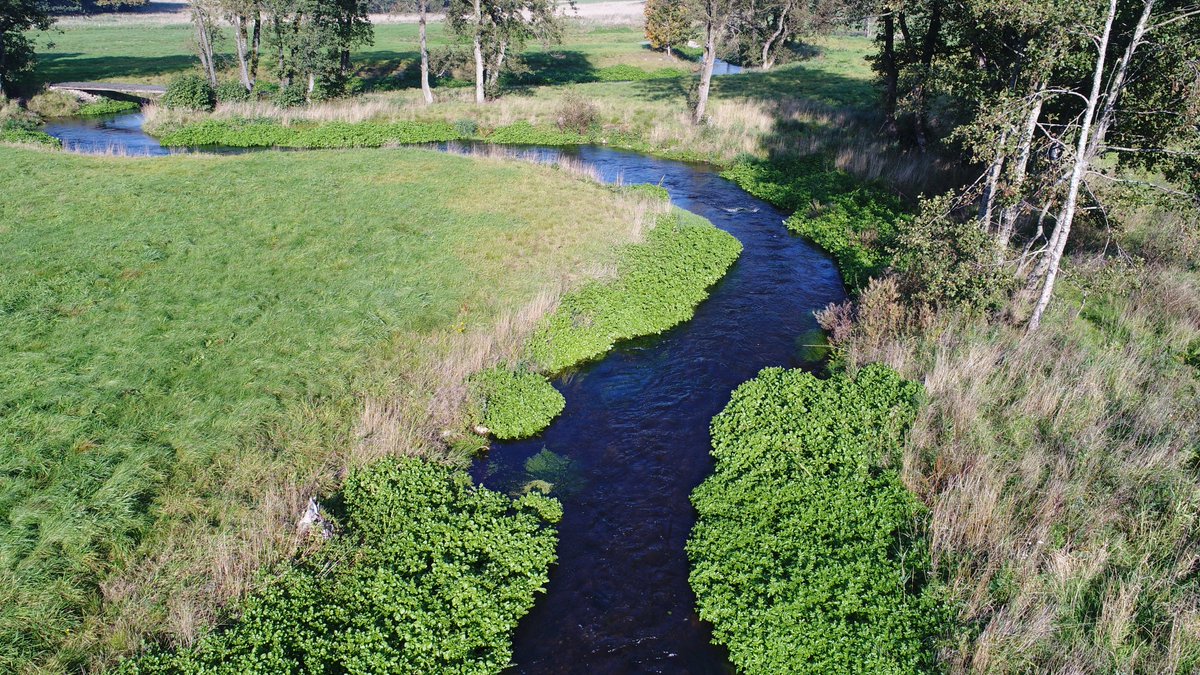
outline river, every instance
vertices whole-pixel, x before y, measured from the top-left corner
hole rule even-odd
[[[568,149],[532,148],[546,162],[566,155],[595,167],[606,181],[662,184],[676,205],[708,219],[743,242],[744,253],[691,320],[661,335],[625,342],[600,361],[564,374],[553,383],[566,397],[566,411],[541,435],[531,440],[497,443],[471,470],[477,482],[502,491],[516,491],[533,479],[549,482],[565,507],[557,556],[547,590],[514,635],[516,673],[730,673],[725,650],[711,644],[711,628],[697,618],[684,546],[695,517],[688,495],[712,470],[708,429],[711,418],[725,406],[733,389],[767,366],[817,368],[820,357],[808,346],[821,338],[812,312],[845,298],[844,286],[831,260],[808,243],[789,234],[783,224],[786,214],[749,195],[707,166],[681,163],[602,147],[586,146]],[[140,130],[140,115],[48,124],[47,132],[62,138],[69,149],[157,155],[169,152]]]

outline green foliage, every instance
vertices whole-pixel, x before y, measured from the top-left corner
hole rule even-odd
[[[474,120],[465,118],[454,121],[453,126],[454,130],[457,135],[464,139],[473,137],[477,135],[479,131],[479,124]]]
[[[27,145],[36,145],[54,148],[62,148],[61,140],[40,131],[32,131],[21,129],[6,129],[0,128],[0,143]]]
[[[513,371],[500,366],[480,372],[472,377],[472,385],[482,407],[482,423],[499,439],[512,439],[532,436],[544,429],[565,408],[565,399],[544,376],[536,373]]]
[[[667,50],[684,45],[696,35],[696,30],[692,8],[688,3],[675,0],[647,0],[644,7],[645,25],[645,36],[653,50]]]
[[[163,135],[159,140],[165,146],[195,146],[222,145],[234,147],[282,147],[311,148],[380,147],[388,145],[416,144],[456,140],[461,137],[450,124],[443,122],[394,122],[390,123],[368,122],[333,122],[312,126],[286,126],[274,121],[246,120],[210,120],[187,125]]]
[[[550,127],[537,127],[525,120],[521,120],[508,125],[497,128],[484,139],[490,143],[512,145],[537,145],[554,146],[577,145],[590,142],[590,138],[570,130],[562,130]]]
[[[961,309],[969,311],[983,311],[996,309],[1004,303],[1014,280],[1010,270],[998,264],[995,239],[981,228],[976,220],[963,221],[944,215],[949,213],[952,200],[947,196],[922,202],[920,215],[913,220],[902,219],[894,248],[893,263],[901,282],[901,291],[910,303],[940,309]]]
[[[240,81],[234,80],[227,80],[219,83],[216,89],[215,93],[217,101],[224,103],[233,102],[244,102],[250,100],[251,94]]]
[[[566,296],[558,309],[543,322],[531,338],[527,351],[532,360],[547,372],[555,373],[573,365],[601,356],[620,340],[660,333],[691,317],[695,306],[707,297],[709,287],[719,280],[740,254],[741,245],[735,238],[700,218],[683,212],[676,212],[663,218],[647,235],[645,242],[629,246],[619,260],[617,279],[605,282],[592,282]]]
[[[240,620],[227,629],[206,636],[192,649],[154,653],[126,663],[120,671],[129,675],[204,673],[498,673],[511,662],[510,634],[548,580],[548,567],[555,559],[556,532],[552,526],[562,518],[560,503],[532,491],[516,500],[474,485],[468,474],[419,461],[386,459],[351,474],[344,487],[345,528],[312,557],[287,565],[268,587],[245,602]]]
[[[749,158],[741,160],[722,174],[752,194],[782,208],[796,211],[786,222],[790,230],[809,239],[833,256],[847,285],[854,290],[861,290],[870,278],[882,272],[891,262],[889,252],[894,246],[900,222],[908,218],[897,198],[844,172],[828,168],[823,157],[810,157],[770,162]]]
[[[178,109],[211,111],[216,103],[216,94],[208,81],[204,78],[194,73],[186,73],[175,78],[169,82],[160,101],[165,107]]]
[[[920,388],[881,365],[862,368],[853,379],[840,374],[823,381],[803,371],[768,368],[736,390],[727,408],[712,421],[714,472],[691,496],[699,517],[686,548],[693,565],[689,580],[696,593],[701,617],[713,623],[715,640],[729,648],[732,661],[747,675],[927,672],[934,663],[933,644],[948,616],[933,585],[924,582],[930,563],[920,524],[925,519],[925,507],[905,489],[894,468],[903,435],[915,416]]]
[[[138,109],[138,104],[132,101],[117,100],[111,99],[103,99],[98,101],[82,105],[78,110],[76,114],[83,117],[94,116],[104,116]]]
[[[626,185],[622,187],[622,191],[633,194],[639,194],[663,201],[670,201],[670,196],[669,191],[660,185],[644,183]]]
[[[648,70],[628,64],[618,64],[600,68],[595,71],[595,81],[604,82],[639,81],[685,77],[691,74],[688,70],[666,67],[653,70]]]
[[[286,108],[299,107],[305,105],[308,101],[308,96],[304,86],[297,83],[293,83],[287,86],[278,86],[271,92],[270,96],[273,103],[282,108]]]
[[[600,124],[600,115],[597,106],[574,90],[570,90],[564,95],[557,114],[557,127],[564,132],[574,132],[584,136],[599,130]]]

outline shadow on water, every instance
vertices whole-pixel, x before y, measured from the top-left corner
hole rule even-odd
[[[566,409],[544,434],[534,439],[496,444],[471,470],[477,482],[512,494],[531,489],[548,490],[565,504],[556,564],[546,591],[514,635],[515,673],[638,673],[711,674],[732,672],[724,650],[711,644],[711,629],[696,616],[684,546],[696,516],[688,495],[711,471],[709,422],[726,405],[731,391],[766,366],[815,367],[822,355],[813,311],[846,297],[842,281],[828,257],[787,232],[782,222],[786,215],[721,178],[709,168],[598,147],[567,149],[526,148],[545,162],[568,156],[594,166],[606,181],[663,184],[677,205],[705,217],[743,242],[745,252],[690,320],[665,334],[626,342],[602,360],[561,376],[553,383],[566,396]],[[96,139],[133,141],[132,133],[142,134],[142,147],[153,155],[152,139],[136,129],[136,115],[124,115],[93,128]],[[74,147],[83,147],[87,135],[78,129]],[[66,128],[47,129],[70,143]]]

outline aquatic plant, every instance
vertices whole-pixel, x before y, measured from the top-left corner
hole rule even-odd
[[[138,109],[138,104],[132,101],[128,101],[111,99],[102,99],[91,103],[87,103],[81,106],[75,114],[86,117],[101,116],[134,110]]]
[[[699,517],[687,546],[700,616],[714,625],[714,640],[729,647],[731,660],[748,674],[921,673],[934,663],[934,645],[947,617],[936,587],[925,580],[931,562],[922,529],[926,508],[903,486],[894,467],[903,436],[915,416],[921,388],[883,366],[867,366],[852,378],[840,374],[823,381],[803,371],[769,368],[738,388],[712,424],[714,472],[691,496]]]
[[[60,139],[40,131],[21,129],[19,128],[7,129],[0,128],[0,143],[43,146],[53,148],[61,148],[62,146]]]
[[[709,288],[722,277],[741,253],[741,244],[732,236],[699,217],[678,210],[661,217],[657,225],[649,231],[644,242],[628,246],[618,263],[617,277],[613,280],[592,282],[564,297],[558,310],[548,317],[530,339],[527,349],[528,356],[546,372],[553,373],[603,355],[620,340],[661,333],[689,318],[697,305],[707,297]]]
[[[315,149],[322,148],[381,147],[387,145],[418,144],[459,140],[461,135],[449,124],[444,122],[337,122],[308,126],[286,126],[277,122],[261,120],[217,120],[209,119],[168,132],[159,139],[163,146],[182,147],[220,145],[235,147],[286,147]]]
[[[131,675],[191,673],[300,673],[321,672],[498,673],[511,663],[510,633],[547,583],[549,565],[555,560],[556,524],[563,514],[559,502],[532,491],[516,500],[474,485],[467,473],[420,461],[385,459],[351,473],[343,491],[345,522],[339,533],[312,556],[284,566],[266,588],[246,601],[239,622],[205,636],[193,648],[154,652],[124,663],[119,672]]]
[[[534,435],[546,427],[565,408],[565,400],[543,375],[537,373],[511,370],[501,367],[495,367],[476,374],[471,381],[482,410],[482,422],[495,437],[502,439],[520,438]]]

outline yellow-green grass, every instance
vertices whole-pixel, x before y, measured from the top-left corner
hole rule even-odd
[[[335,482],[346,466],[378,454],[432,449],[443,427],[429,428],[425,416],[398,418],[441,405],[471,369],[497,361],[521,343],[520,329],[552,306],[553,290],[613,258],[615,245],[636,237],[639,203],[551,168],[449,156],[421,150],[261,153],[232,157],[199,156],[133,160],[0,148],[0,193],[20,196],[0,203],[0,353],[0,464],[0,671],[70,670],[101,665],[152,637],[184,642],[215,618],[218,607],[253,587],[254,571],[290,553],[296,517],[308,495]]]

